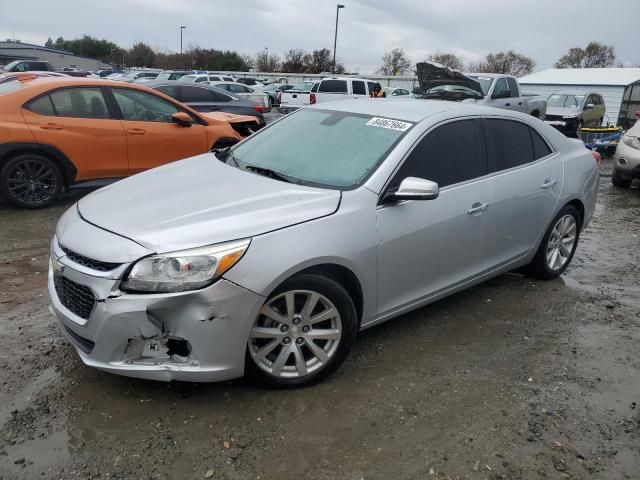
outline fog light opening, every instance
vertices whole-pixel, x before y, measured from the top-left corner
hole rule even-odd
[[[626,166],[628,163],[627,159],[623,158],[619,158],[618,161],[619,165],[624,166]]]
[[[187,340],[178,338],[169,338],[166,343],[167,349],[167,353],[170,357],[177,356],[185,358],[189,357],[192,349],[190,344]]]

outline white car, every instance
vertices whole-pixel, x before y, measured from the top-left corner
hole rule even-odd
[[[181,82],[192,82],[199,83],[206,82],[204,83],[219,82],[233,82],[233,78],[229,76],[223,75],[199,74],[189,74],[183,76],[178,79]]]
[[[271,109],[271,105],[269,99],[269,95],[260,89],[249,87],[243,84],[234,82],[209,82],[209,84],[228,91],[232,94],[260,102],[264,105],[264,111],[268,113]]]
[[[395,87],[384,87],[383,89],[384,93],[385,91],[386,97],[405,97],[410,98],[412,97],[412,93],[408,90],[403,88]]]

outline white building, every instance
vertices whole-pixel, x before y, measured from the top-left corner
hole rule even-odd
[[[548,69],[525,76],[518,80],[525,93],[533,93],[546,96],[559,91],[574,91],[578,93],[596,92],[604,98],[609,123],[619,125],[626,129],[636,121],[635,112],[640,110],[640,68],[585,68],[583,69]]]

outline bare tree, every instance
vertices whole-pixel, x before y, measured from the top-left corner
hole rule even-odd
[[[462,58],[453,53],[436,53],[428,56],[428,61],[440,64],[455,70],[460,70],[464,69],[464,66]]]
[[[377,73],[384,75],[402,75],[409,72],[411,67],[411,63],[406,56],[402,48],[396,48],[386,53],[382,56],[382,64]]]
[[[280,60],[278,56],[274,54],[269,54],[267,49],[266,51],[261,52],[256,55],[255,64],[255,68],[260,72],[274,72],[279,70],[280,66]]]
[[[309,73],[318,74],[324,72],[332,72],[333,64],[331,53],[327,48],[324,48],[319,50],[315,50],[310,54],[304,55],[303,60],[305,67],[305,72]],[[338,70],[338,64],[336,64],[336,73]]]
[[[591,42],[583,49],[578,47],[572,48],[556,62],[555,67],[558,68],[603,68],[612,67],[615,63],[616,58],[615,54],[614,47],[596,42]]]
[[[284,60],[282,64],[282,72],[287,73],[304,73],[305,69],[305,55],[307,55],[305,51],[301,49],[290,49],[285,55]]]
[[[526,75],[532,72],[536,65],[536,61],[532,58],[515,52],[511,50],[507,52],[492,53],[487,55],[484,60],[478,63],[469,65],[469,70],[473,72],[499,73],[512,75],[518,77]]]

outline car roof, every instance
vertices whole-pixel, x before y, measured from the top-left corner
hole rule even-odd
[[[413,122],[419,122],[436,114],[450,112],[457,113],[461,116],[468,115],[488,115],[521,118],[524,114],[507,110],[488,107],[467,103],[438,100],[429,100],[410,98],[368,98],[366,99],[354,99],[316,104],[307,108],[323,110],[328,110],[391,118]]]
[[[557,94],[564,95],[584,96],[594,94],[596,94],[596,92],[582,92],[567,90],[563,90],[561,91],[553,92],[551,95]]]
[[[152,81],[145,82],[144,85],[150,87],[154,87],[164,85],[172,86],[172,85],[184,87],[184,86],[191,87],[202,88],[212,90],[233,97],[233,94],[226,90],[218,88],[213,85],[202,82],[197,83],[195,82],[185,82],[177,80],[150,80]],[[220,83],[224,83],[224,82],[217,82]],[[225,82],[228,83],[232,82]]]

